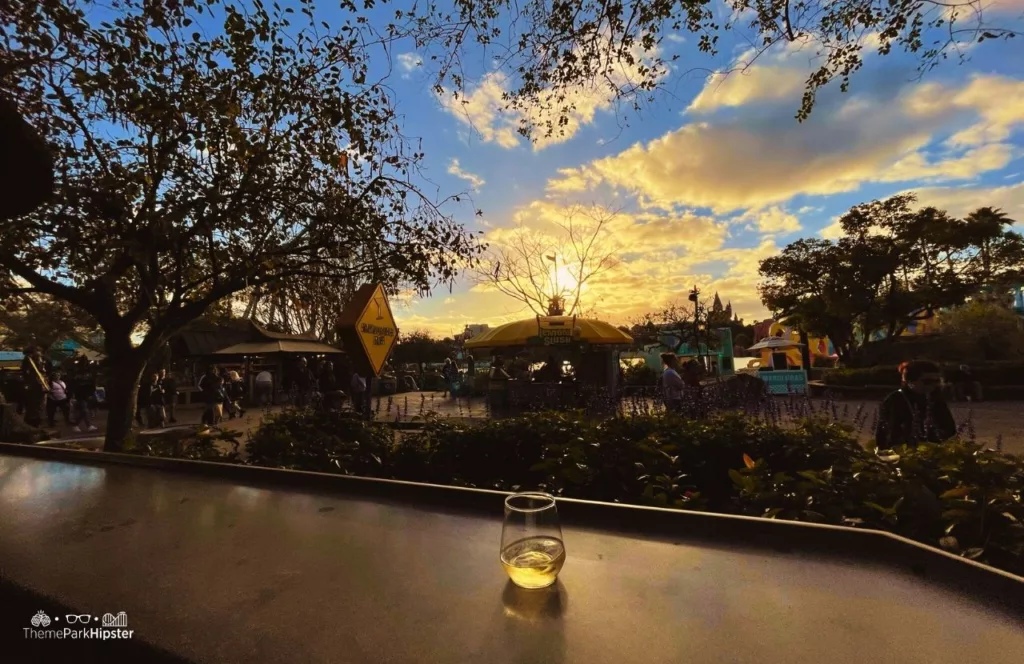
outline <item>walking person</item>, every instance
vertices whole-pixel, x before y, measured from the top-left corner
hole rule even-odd
[[[457,367],[451,358],[446,358],[443,366],[441,372],[445,388],[443,396],[447,396],[450,394],[452,398],[456,398],[456,381],[458,373]]]
[[[352,397],[353,410],[358,413],[365,414],[368,409],[367,386],[366,379],[358,374],[358,372],[353,372],[350,384],[350,390]]]
[[[683,365],[681,375],[684,387],[683,392],[683,401],[689,403],[689,415],[696,420],[707,415],[707,405],[701,380],[704,374],[704,368],[697,360],[691,359]]]
[[[72,382],[72,390],[74,401],[75,422],[74,431],[79,432],[85,431],[92,432],[97,431],[97,427],[93,425],[91,410],[95,399],[96,385],[95,377],[89,366],[83,366],[77,372]]]
[[[256,395],[257,403],[262,407],[269,407],[273,402],[273,395],[274,385],[273,376],[270,371],[264,369],[258,373],[255,379]]]
[[[673,353],[662,353],[660,357],[663,367],[663,372],[661,378],[662,395],[667,411],[680,412],[682,405],[682,397],[685,386],[684,382],[678,371],[679,361],[678,356]]]
[[[161,381],[164,393],[165,409],[168,424],[174,424],[177,422],[176,417],[176,409],[179,393],[177,377],[174,371],[161,370]]]
[[[38,428],[42,425],[46,394],[49,388],[41,372],[43,363],[41,351],[35,345],[31,345],[25,349],[21,370],[24,386],[24,422],[30,426]]]
[[[150,406],[152,403],[151,382],[144,379],[140,383],[137,394],[135,417],[136,422],[140,428],[144,428],[147,424],[144,420],[144,413],[148,415]]]
[[[201,422],[206,425],[212,426],[220,423],[223,416],[223,381],[217,372],[216,367],[211,365],[200,379],[198,386],[203,397],[205,407]]]
[[[295,377],[295,384],[297,391],[297,397],[295,405],[300,408],[304,408],[308,406],[311,393],[315,378],[310,369],[306,358],[300,358]]]
[[[244,391],[241,378],[237,371],[231,371],[223,373],[223,387],[224,397],[223,406],[230,419],[241,416],[244,412],[238,402]]]
[[[47,395],[46,411],[48,423],[50,427],[56,427],[55,417],[58,410],[62,413],[65,424],[71,425],[71,414],[69,392],[67,385],[60,371],[55,371],[49,383],[49,391]]]
[[[152,429],[163,428],[166,415],[164,410],[165,398],[164,388],[161,382],[160,373],[153,373],[150,382],[148,386],[150,394],[148,413],[149,411],[149,427]]]
[[[900,367],[902,378],[902,387],[887,396],[882,403],[875,433],[877,447],[886,449],[905,444],[915,444],[921,442],[941,442],[956,436],[956,423],[948,406],[938,392],[941,381],[941,369],[935,362],[923,360],[902,363]]]

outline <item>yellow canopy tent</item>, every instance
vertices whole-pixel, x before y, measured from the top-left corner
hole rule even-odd
[[[581,343],[592,345],[623,345],[632,343],[632,337],[609,323],[603,321],[565,316],[545,316],[508,323],[488,330],[466,341],[465,348],[469,349],[492,348],[504,348],[522,346],[551,346]]]

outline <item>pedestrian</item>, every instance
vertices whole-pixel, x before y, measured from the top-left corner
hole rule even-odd
[[[92,432],[97,431],[97,427],[93,425],[91,410],[95,400],[96,386],[95,376],[87,365],[80,367],[73,381],[73,390],[75,417],[76,418],[74,431],[78,432],[85,431]]]
[[[329,410],[336,409],[340,409],[342,402],[343,394],[339,388],[338,381],[332,361],[325,361],[318,380],[318,387],[323,396],[323,403],[325,408]]]
[[[445,388],[442,396],[446,396],[450,393],[453,398],[456,396],[455,377],[457,374],[457,369],[451,358],[445,358],[441,373]]]
[[[161,371],[161,382],[163,387],[165,404],[165,409],[168,423],[173,424],[177,423],[176,416],[176,409],[179,393],[177,376],[174,371],[169,372],[165,369]]]
[[[240,401],[244,396],[244,383],[237,371],[231,371],[225,373],[226,380],[223,381],[224,400],[223,405],[229,414],[230,419],[244,416],[245,410],[240,406]]]
[[[367,393],[367,384],[365,378],[360,376],[358,372],[353,372],[350,384],[350,390],[352,397],[353,410],[360,414],[364,413],[368,404]]]
[[[60,371],[55,371],[49,383],[49,391],[47,395],[46,411],[48,423],[50,427],[56,426],[55,415],[58,410],[62,413],[65,423],[71,425],[70,412],[70,404],[69,391],[67,386]]]
[[[673,353],[662,353],[660,357],[663,367],[663,372],[661,378],[662,395],[667,410],[677,412],[681,410],[683,393],[685,386],[684,382],[678,371],[679,361],[678,356]]]
[[[223,415],[223,381],[218,374],[216,367],[211,365],[199,382],[199,388],[203,397],[205,407],[201,423],[212,426],[221,423]]]
[[[689,415],[694,418],[700,418],[706,415],[704,392],[701,380],[704,374],[704,368],[696,359],[692,359],[683,364],[681,375],[684,387],[683,394],[683,401],[689,403]]]
[[[150,406],[152,402],[151,381],[143,379],[140,384],[137,392],[135,418],[136,422],[139,427],[145,427],[144,414],[148,414]]]
[[[273,401],[273,376],[270,371],[264,369],[258,373],[255,379],[256,393],[257,402],[262,407],[269,407]]]
[[[26,424],[37,428],[41,426],[43,421],[43,414],[46,396],[49,388],[41,372],[42,360],[41,351],[35,345],[31,345],[25,349],[21,370],[24,386],[24,419]]]
[[[875,438],[878,447],[886,449],[905,444],[915,444],[919,442],[941,442],[956,436],[956,424],[949,407],[938,392],[941,381],[941,369],[936,363],[924,360],[903,363],[900,367],[902,386],[887,396],[881,404]]]
[[[150,393],[149,406],[148,410],[149,414],[149,425],[151,429],[162,428],[164,425],[166,415],[164,410],[165,400],[165,394],[161,379],[160,373],[158,372],[152,374],[148,387]]]
[[[476,369],[475,359],[473,355],[467,353],[466,360],[466,380],[468,388],[471,390],[475,387]]]
[[[297,392],[296,406],[300,408],[304,408],[308,405],[310,396],[315,378],[309,368],[307,358],[300,358],[295,376],[294,382]]]
[[[505,364],[503,358],[499,355],[495,355],[492,359],[489,373],[488,388],[488,403],[492,410],[499,414],[503,414],[509,405],[508,382],[511,378],[505,369]]]

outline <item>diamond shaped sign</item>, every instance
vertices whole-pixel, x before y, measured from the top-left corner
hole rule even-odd
[[[359,288],[343,312],[339,322],[346,350],[363,371],[379,376],[397,340],[398,330],[387,297],[381,284],[368,284]]]

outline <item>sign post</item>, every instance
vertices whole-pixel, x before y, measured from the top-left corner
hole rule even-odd
[[[379,377],[397,341],[398,329],[382,284],[365,284],[359,288],[343,311],[339,319],[339,332],[355,372],[367,378],[367,389],[363,400],[364,414],[369,412],[371,388],[371,378]]]

